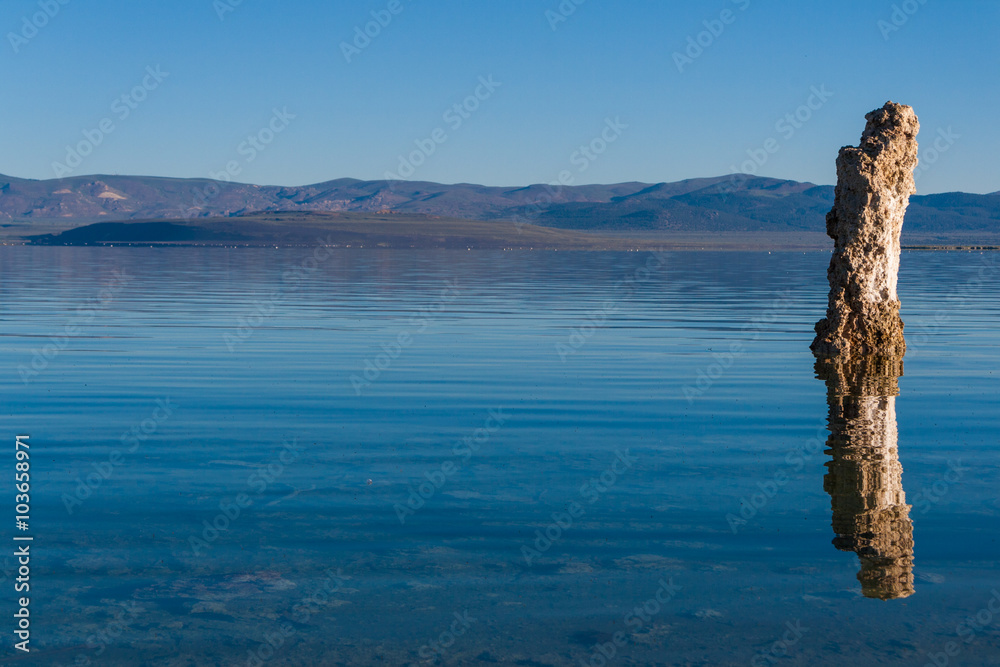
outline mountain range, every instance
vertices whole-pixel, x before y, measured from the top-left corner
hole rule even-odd
[[[301,187],[264,186],[208,180],[131,176],[85,176],[51,180],[29,180],[0,175],[0,222],[31,227],[33,222],[61,223],[64,229],[94,222],[235,217],[264,212],[344,212],[413,214],[480,221],[517,221],[547,227],[605,232],[653,233],[732,232],[822,232],[833,201],[834,187],[794,181],[736,175],[653,184],[633,182],[608,185],[503,187],[406,181],[365,181],[345,178]],[[940,240],[981,238],[994,240],[1000,233],[1000,192],[983,195],[958,192],[912,196],[903,233],[913,238]]]

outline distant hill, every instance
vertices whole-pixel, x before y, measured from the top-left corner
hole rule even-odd
[[[814,233],[755,234],[721,233],[672,234],[667,238],[633,238],[498,221],[475,221],[414,214],[341,212],[337,213],[303,212],[276,212],[217,218],[201,218],[189,220],[152,220],[92,223],[49,234],[29,235],[24,241],[31,245],[82,246],[163,246],[306,247],[479,249],[590,250],[717,249],[771,250],[776,248],[793,249],[815,249],[827,245],[825,235]]]
[[[649,243],[589,234],[582,232],[508,223],[474,221],[421,215],[348,213],[283,212],[279,213],[259,213],[236,217],[92,223],[58,233],[33,236],[28,239],[30,245],[56,245],[93,246],[97,245],[295,247],[319,246],[363,248],[529,249],[588,250],[628,250],[654,247]]]
[[[338,180],[298,187],[262,186],[206,180],[126,176],[91,176],[41,181],[0,176],[0,223],[62,222],[64,228],[100,221],[188,219],[240,216],[260,212],[389,212],[484,221],[515,220],[554,228],[611,232],[701,233],[708,232],[823,232],[825,215],[833,203],[833,187],[760,177],[728,176],[656,184],[626,183],[612,185],[496,187],[468,184],[444,185],[430,182]],[[935,239],[990,237],[1000,234],[1000,193],[987,194],[950,193],[912,197],[903,237]]]
[[[539,185],[513,188],[493,187],[466,184],[452,185],[405,181],[366,181],[343,179],[299,187],[262,186],[206,180],[127,176],[91,176],[42,181],[18,179],[0,175],[0,219],[14,220],[103,219],[110,220],[213,217],[272,211],[371,212],[390,211],[482,220],[503,218],[513,210],[547,198],[547,187]],[[649,186],[636,183],[605,186],[584,186],[561,189],[555,199],[560,202],[597,202],[636,192]]]

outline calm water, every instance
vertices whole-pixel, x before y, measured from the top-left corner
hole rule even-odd
[[[814,323],[825,310],[827,253],[558,253],[338,251],[317,260],[306,250],[84,249],[0,247],[0,327],[3,463],[13,469],[13,436],[30,433],[32,476],[32,652],[27,659],[11,650],[14,558],[4,559],[4,664],[243,665],[426,664],[621,665],[924,664],[1000,665],[1000,603],[997,434],[1000,303],[995,253],[905,253],[899,283],[910,348],[896,399],[875,397],[849,427],[899,445],[876,456],[834,456],[826,449],[829,399],[808,348]],[[867,541],[891,541],[900,576],[882,587],[884,601],[858,580]],[[14,534],[12,474],[0,486],[9,503],[6,541]]]

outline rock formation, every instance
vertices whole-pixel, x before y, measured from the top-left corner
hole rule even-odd
[[[827,317],[816,324],[816,337],[811,346],[817,357],[816,374],[826,382],[829,408],[828,471],[823,484],[831,499],[836,548],[857,553],[862,566],[858,576],[864,596],[883,599],[903,598],[913,594],[913,528],[902,484],[902,469],[898,456],[895,404],[906,349],[897,290],[901,231],[910,195],[915,192],[913,170],[917,163],[918,120],[911,107],[890,102],[868,114],[859,147],[842,147],[837,160],[838,179],[834,206],[827,216],[827,233],[836,242],[828,273],[830,288]]]
[[[838,549],[857,553],[861,566],[858,576],[865,597],[884,599],[903,598],[913,594],[913,528],[902,484],[902,468],[898,456],[895,398],[898,393],[898,379],[902,372],[902,362],[900,358],[869,357],[847,360],[841,358],[817,361],[816,372],[827,383],[830,433],[827,444],[832,460],[827,463],[828,472],[824,480],[824,487],[831,497],[833,530],[836,535],[833,543]]]
[[[827,233],[836,243],[828,274],[830,289],[827,317],[816,324],[816,336],[811,348],[817,356],[829,358],[841,355],[886,355],[899,358],[906,352],[896,287],[900,253],[900,235],[909,198],[915,191],[913,171],[917,163],[918,120],[911,107],[888,102],[882,107],[866,115],[867,124],[858,147],[842,147],[837,160],[837,182],[834,207],[827,215]]]

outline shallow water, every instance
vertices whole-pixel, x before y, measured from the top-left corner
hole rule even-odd
[[[630,253],[367,251],[260,250],[2,247],[0,251],[0,346],[7,371],[0,375],[2,439],[30,433],[32,464],[32,654],[9,659],[40,664],[274,665],[419,663],[557,665],[919,664],[944,657],[952,664],[999,664],[998,563],[998,293],[996,253],[904,253],[899,285],[909,347],[892,421],[883,405],[881,426],[897,437],[901,477],[861,476],[859,496],[904,492],[912,529],[912,588],[884,601],[863,595],[858,554],[833,546],[826,390],[807,346],[826,302],[827,253]],[[13,557],[6,557],[3,605],[14,612]],[[3,498],[13,499],[12,475],[2,475]]]

